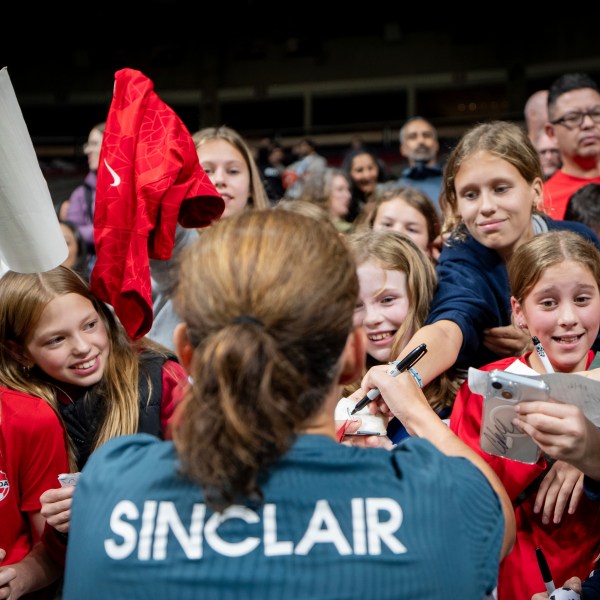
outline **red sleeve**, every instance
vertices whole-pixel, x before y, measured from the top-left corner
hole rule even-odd
[[[57,478],[60,473],[69,472],[66,444],[63,428],[54,412],[41,398],[30,408],[36,412],[29,413],[35,420],[34,427],[31,420],[23,420],[19,423],[12,423],[21,430],[22,447],[10,449],[17,452],[25,460],[20,470],[21,474],[19,481],[21,500],[20,509],[26,512],[35,512],[41,510],[40,495],[48,489],[60,487]]]
[[[160,417],[162,430],[164,433],[164,439],[171,439],[171,432],[170,427],[174,414],[176,408],[183,398],[188,384],[187,372],[179,363],[169,360],[163,365],[162,374],[162,392],[161,413]]]
[[[516,499],[530,483],[544,471],[546,464],[543,456],[533,465],[512,460],[498,456],[491,455],[480,449],[480,436],[483,402],[483,397],[478,394],[473,394],[468,387],[468,382],[464,382],[459,390],[454,403],[450,420],[450,428],[457,436],[484,458],[493,469],[501,480],[512,501]]]

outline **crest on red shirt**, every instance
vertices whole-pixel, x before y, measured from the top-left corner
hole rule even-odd
[[[6,473],[0,470],[0,502],[8,495],[10,489],[10,485]]]

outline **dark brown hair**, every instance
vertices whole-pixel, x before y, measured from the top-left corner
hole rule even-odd
[[[176,311],[187,326],[189,339],[194,348],[190,371],[193,380],[174,429],[174,439],[181,461],[183,474],[203,486],[207,503],[219,510],[243,499],[261,500],[260,480],[266,469],[289,449],[298,430],[321,409],[325,398],[337,380],[340,356],[352,327],[353,314],[358,294],[356,268],[347,247],[332,225],[304,215],[284,210],[267,209],[242,212],[220,221],[205,231],[195,244],[185,249],[174,299]]]

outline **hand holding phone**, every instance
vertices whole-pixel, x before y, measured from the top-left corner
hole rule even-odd
[[[483,404],[483,414],[480,438],[480,447],[487,453],[531,464],[537,462],[541,454],[541,450],[531,437],[519,430],[512,422],[517,415],[514,410],[514,405],[523,401],[548,400],[549,396],[549,386],[543,381],[536,377],[517,374],[499,370],[494,370],[489,372]]]

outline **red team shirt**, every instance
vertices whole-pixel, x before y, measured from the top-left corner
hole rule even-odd
[[[572,194],[580,188],[589,183],[600,183],[600,177],[588,178],[581,178],[568,175],[559,169],[544,184],[544,210],[551,218],[563,221],[568,202]]]
[[[41,510],[40,495],[48,489],[60,487],[56,476],[69,470],[63,428],[56,414],[44,400],[16,391],[0,387],[0,546],[8,552],[3,565],[19,562],[31,550],[32,542],[27,513]]]
[[[488,454],[480,449],[479,442],[482,416],[483,400],[482,395],[471,393],[466,381],[461,387],[454,403],[450,423],[451,429],[464,441],[487,461],[502,481],[512,501],[516,504],[517,536],[513,550],[500,564],[498,584],[498,600],[529,600],[533,594],[544,590],[544,583],[539,571],[535,551],[538,546],[544,550],[555,582],[562,582],[575,575],[584,580],[593,569],[593,559],[598,554],[600,543],[600,503],[592,501],[583,495],[574,514],[563,514],[561,523],[544,525],[541,514],[532,512],[537,491],[530,492],[519,504],[519,495],[545,470],[546,464],[544,456],[535,464],[528,464]],[[513,357],[505,358],[480,368],[485,371],[496,369],[506,370],[516,359],[525,363],[530,353],[517,359]],[[589,351],[586,369],[591,363],[596,353]]]

